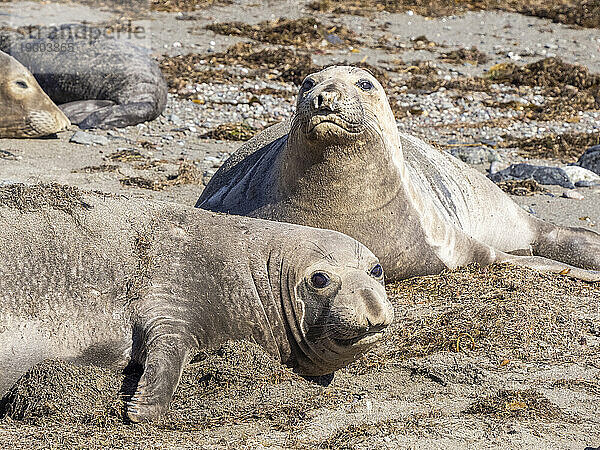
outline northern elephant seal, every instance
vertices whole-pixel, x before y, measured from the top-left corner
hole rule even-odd
[[[65,31],[31,36],[31,32],[24,36],[16,32],[4,31],[0,34],[0,49],[11,55],[30,70],[49,97],[59,105],[72,122],[82,128],[118,128],[153,120],[161,114],[165,107],[167,98],[167,84],[157,64],[148,54],[146,50],[127,41],[102,37],[95,39],[80,39],[65,25]]]
[[[144,367],[136,392],[128,405],[128,415],[134,422],[155,418],[167,408],[185,364],[198,349],[215,347],[229,339],[254,341],[302,375],[313,376],[328,374],[346,365],[377,341],[394,314],[385,292],[382,269],[373,253],[354,239],[334,231],[212,213],[167,203],[125,200],[56,185],[42,186],[9,185],[0,189],[0,392],[4,392],[18,376],[40,360],[51,358],[108,366],[124,364],[129,357]]]
[[[31,138],[40,137],[56,133],[67,129],[71,123],[65,115],[44,92],[30,72],[21,64],[13,58],[0,50],[0,64],[2,68],[0,75],[0,138]]]
[[[539,220],[526,213],[486,177],[445,152],[437,150],[418,139],[399,132],[383,88],[371,74],[360,68],[333,66],[306,77],[298,95],[296,112],[291,122],[278,124],[259,134],[242,146],[215,174],[195,205],[210,210],[270,219],[338,230],[362,242],[380,258],[389,280],[431,274],[473,262],[484,265],[494,262],[506,261],[600,281],[600,235],[587,230],[559,227]],[[506,252],[522,252],[544,256],[551,259],[528,256],[516,257]]]

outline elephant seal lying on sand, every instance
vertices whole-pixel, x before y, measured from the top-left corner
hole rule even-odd
[[[398,132],[395,120],[382,87],[371,74],[362,69],[344,66],[327,68],[306,78],[298,95],[296,113],[291,122],[278,124],[260,133],[241,147],[215,174],[195,205],[205,209],[333,229],[348,234],[366,245],[379,257],[390,280],[437,273],[473,262],[483,265],[505,261],[550,271],[566,273],[587,280],[600,280],[600,235],[583,229],[560,227],[537,219],[525,212],[486,177],[445,152],[437,150],[418,139]],[[506,252],[522,252],[546,257],[515,257]]]
[[[82,128],[118,128],[153,120],[161,114],[165,107],[167,98],[167,84],[156,62],[148,55],[147,51],[128,42],[110,38],[88,39],[78,39],[65,32],[39,38],[3,30],[0,34],[0,49],[13,56],[31,71],[49,97],[58,104],[72,122]]]
[[[0,50],[0,65],[2,69],[0,73],[0,138],[32,138],[45,136],[65,130],[70,126],[69,120],[65,115],[52,101],[41,88],[31,73],[21,64],[13,58]]]
[[[108,366],[124,366],[130,358],[144,367],[136,392],[128,405],[128,415],[133,422],[153,419],[166,410],[181,376],[183,367],[198,349],[215,347],[226,341],[245,339],[256,343],[304,376],[327,375],[351,362],[378,340],[393,318],[393,309],[385,293],[382,270],[375,256],[357,241],[337,232],[274,222],[222,215],[166,203],[128,200],[83,192],[59,185],[33,186],[11,185],[0,189],[0,393],[4,393],[16,379],[38,361],[51,358]]]

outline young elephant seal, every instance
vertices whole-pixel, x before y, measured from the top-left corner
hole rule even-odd
[[[165,108],[167,97],[167,84],[156,62],[149,56],[147,51],[128,42],[115,39],[102,38],[94,40],[74,38],[68,32],[70,26],[65,26],[65,30],[55,36],[37,37],[22,36],[13,32],[0,33],[0,49],[12,55],[31,71],[50,98],[57,103],[73,123],[84,129],[93,128],[115,128],[124,127],[152,120],[159,116]]]
[[[67,117],[52,101],[42,89],[29,71],[12,57],[0,51],[0,64],[2,68],[0,75],[0,138],[31,138],[40,137],[56,133],[67,129],[70,123]]]
[[[256,343],[304,376],[327,375],[351,362],[378,340],[393,318],[393,309],[386,296],[381,267],[373,253],[353,239],[338,232],[261,220],[222,215],[166,203],[125,200],[97,194],[86,194],[69,187],[11,185],[0,189],[0,396],[19,376],[40,360],[54,358],[106,366],[123,364],[130,358],[144,367],[136,392],[128,405],[128,415],[133,422],[153,419],[165,411],[178,384],[183,367],[198,349],[217,347],[227,340],[245,339]]]
[[[196,205],[206,209],[332,229],[348,234],[366,245],[379,257],[390,280],[435,273],[473,262],[484,265],[496,262],[507,261],[540,269],[566,273],[588,280],[600,280],[600,235],[583,229],[559,227],[539,220],[526,213],[486,177],[445,152],[439,151],[410,135],[400,134],[383,89],[370,73],[355,67],[331,67],[306,77],[298,95],[296,113],[291,122],[276,125],[257,135],[238,150],[212,178]],[[513,256],[506,252],[523,252],[547,257]]]

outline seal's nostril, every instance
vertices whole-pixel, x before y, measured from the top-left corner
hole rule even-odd
[[[312,103],[314,110],[327,110],[331,112],[335,112],[340,96],[337,91],[331,91],[324,90],[314,97]]]

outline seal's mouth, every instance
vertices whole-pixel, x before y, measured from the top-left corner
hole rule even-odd
[[[364,346],[373,344],[381,339],[386,328],[377,328],[379,329],[366,330],[356,336],[351,338],[343,339],[334,338],[332,339],[335,343],[341,347]]]
[[[363,124],[349,121],[338,114],[335,113],[321,114],[312,115],[309,119],[307,129],[307,133],[310,134],[318,130],[317,128],[339,129],[351,134],[358,134],[362,132],[364,128]]]

